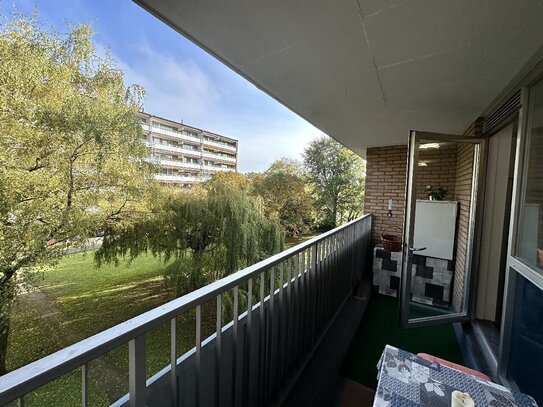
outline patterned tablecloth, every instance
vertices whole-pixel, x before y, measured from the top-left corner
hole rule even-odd
[[[495,407],[507,407],[514,406],[533,407],[537,405],[532,398],[524,394],[512,391],[500,385],[486,381],[438,363],[428,361],[406,351],[387,345],[378,363],[378,385],[374,402],[374,407],[409,407],[413,406],[436,407],[447,407],[451,405],[451,393],[456,390],[468,393],[473,399],[476,407],[490,406]]]

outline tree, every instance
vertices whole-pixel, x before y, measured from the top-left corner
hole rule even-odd
[[[114,225],[106,230],[102,247],[96,253],[96,262],[116,262],[121,257],[133,258],[148,251],[167,260],[174,259],[173,263],[166,268],[166,281],[175,289],[176,295],[182,295],[252,264],[282,250],[283,246],[283,235],[279,225],[264,216],[261,200],[249,194],[249,190],[239,177],[216,175],[203,186],[197,186],[189,191],[171,191],[171,195],[164,199],[159,199],[152,211],[144,220],[128,227],[118,227]],[[238,182],[231,182],[234,178]]]
[[[218,172],[211,177],[205,184],[207,190],[222,188],[226,186],[230,186],[235,189],[246,191],[251,188],[251,180],[244,175],[236,172]]]
[[[364,185],[365,172],[364,161],[358,156],[326,135],[312,141],[305,150],[303,156],[309,182],[312,186],[314,197],[315,195],[319,226],[326,228],[332,228],[355,218],[363,213]]]
[[[265,173],[253,178],[253,184],[254,192],[262,197],[266,214],[267,217],[278,220],[287,236],[298,236],[309,231],[313,223],[313,204],[311,196],[307,190],[303,177],[303,168],[301,164],[294,160],[288,159],[281,159],[275,161]]]
[[[126,88],[122,75],[109,57],[99,58],[91,41],[92,31],[88,25],[73,26],[66,34],[41,30],[34,19],[16,16],[2,25],[0,31],[0,159],[0,374],[6,373],[6,357],[11,309],[19,288],[38,266],[55,261],[69,244],[82,243],[109,224],[120,223],[128,224],[142,208],[140,204],[153,171],[145,159],[149,154],[143,143],[143,133],[136,114],[141,104],[143,90],[137,86]]]
[[[270,166],[266,171],[267,174],[282,173],[288,173],[302,178],[306,175],[305,170],[303,163],[298,160],[286,157],[283,157],[273,162]]]

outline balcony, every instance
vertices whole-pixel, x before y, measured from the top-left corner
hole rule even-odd
[[[155,177],[157,180],[165,182],[187,183],[194,182],[200,182],[200,178],[197,176],[172,175],[163,174],[156,174]]]
[[[199,137],[191,136],[181,131],[176,131],[164,129],[156,126],[150,126],[146,124],[143,124],[142,127],[144,130],[149,131],[153,133],[156,133],[174,138],[196,143],[200,144],[201,140]]]
[[[227,162],[236,164],[236,160],[237,161],[235,157],[221,155],[203,151],[202,154],[204,158],[209,158],[213,159]]]
[[[169,152],[173,152],[178,154],[189,155],[195,157],[201,157],[201,150],[195,150],[171,145],[167,144],[157,143],[152,143],[146,142],[147,145],[154,150]]]
[[[201,164],[184,162],[183,161],[164,159],[160,158],[162,159],[152,159],[151,162],[157,165],[161,166],[178,168],[185,169],[200,170],[201,168]]]
[[[3,376],[0,382],[0,405],[16,400],[24,406],[26,396],[51,381],[81,368],[81,405],[87,406],[89,398],[88,372],[97,358],[119,347],[129,345],[129,393],[112,404],[118,406],[211,405],[227,400],[234,405],[263,405],[283,402],[306,367],[348,301],[366,268],[370,253],[372,215],[366,215],[224,278]],[[146,374],[147,346],[147,332],[163,324],[170,325],[171,341],[170,363],[147,380]],[[219,317],[223,311],[222,297],[229,292],[233,298],[232,309],[233,319],[224,326],[218,317],[214,334],[202,339],[202,307],[205,302],[215,301]],[[195,346],[178,358],[177,351],[177,318],[190,312],[195,312]],[[246,292],[247,305],[241,308],[240,288]]]
[[[227,168],[219,166],[206,165],[202,165],[202,170],[216,172],[232,172],[236,170],[233,168]]]
[[[203,139],[203,142],[204,146],[211,146],[222,149],[228,151],[232,152],[236,152],[237,150],[238,149],[234,146],[233,146],[226,144],[212,141]]]

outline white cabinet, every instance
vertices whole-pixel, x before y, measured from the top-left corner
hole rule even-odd
[[[419,255],[441,259],[452,260],[455,240],[456,222],[458,202],[442,201],[417,200],[416,204],[414,238],[414,247],[419,248],[426,247],[426,250],[415,252]]]

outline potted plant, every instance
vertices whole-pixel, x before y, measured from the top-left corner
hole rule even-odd
[[[448,191],[441,186],[432,187],[431,185],[427,185],[425,190],[428,195],[429,199],[429,200],[433,200],[442,201],[446,196],[448,192]]]

